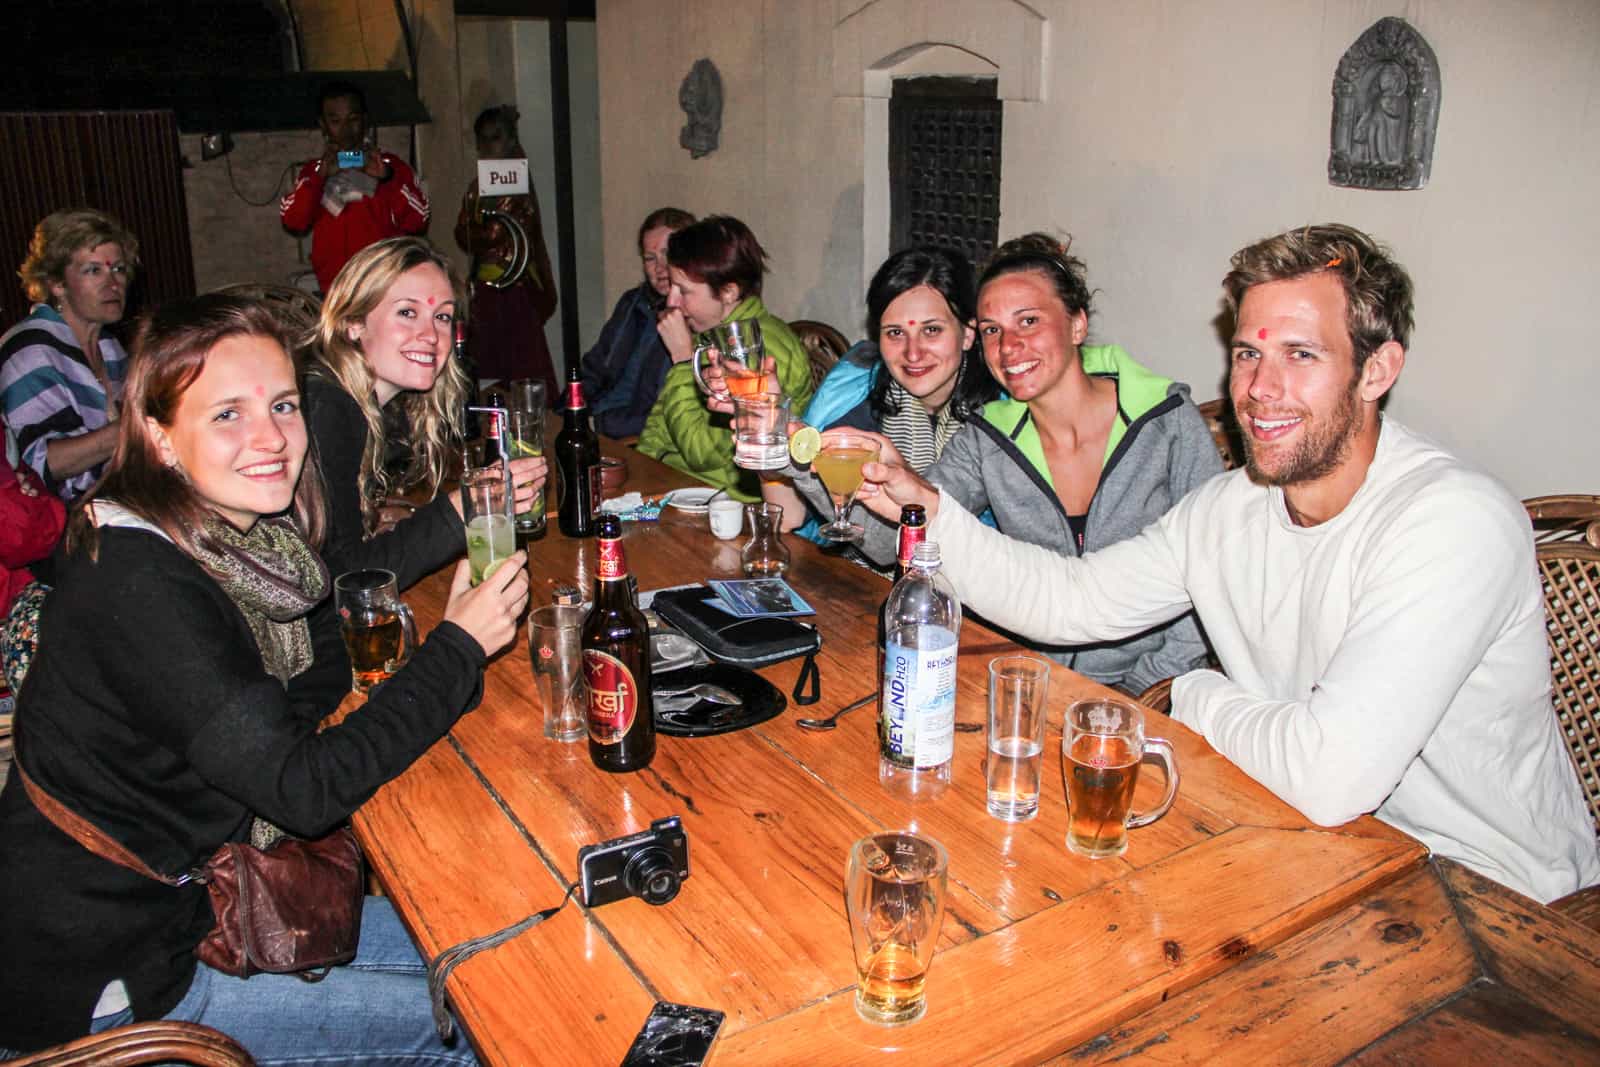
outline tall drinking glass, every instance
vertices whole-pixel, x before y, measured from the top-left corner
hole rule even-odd
[[[384,569],[364,569],[340,575],[335,582],[335,602],[352,668],[352,691],[363,694],[398,671],[410,657],[417,643],[415,625],[411,610],[400,600],[395,574]]]
[[[580,604],[555,604],[537,608],[530,615],[529,647],[533,673],[544,716],[543,734],[552,741],[577,742],[587,736],[586,718],[588,695],[582,668],[581,629],[586,612]]]
[[[539,403],[535,409],[513,407],[509,414],[508,448],[512,459],[544,455],[544,432],[543,383],[526,383],[536,389]],[[541,491],[534,496],[527,510],[515,514],[515,534],[519,545],[542,537],[546,530],[545,494]]]
[[[834,500],[836,511],[834,520],[820,528],[819,533],[830,542],[848,543],[861,541],[865,527],[847,520],[848,511],[863,480],[862,469],[866,462],[879,460],[880,444],[868,436],[845,433],[825,438],[823,450],[813,459],[813,468]]]
[[[1132,703],[1108,699],[1077,702],[1068,707],[1063,735],[1062,753],[1069,819],[1066,843],[1070,851],[1093,859],[1120,856],[1127,850],[1129,829],[1145,826],[1161,818],[1173,804],[1180,781],[1175,753],[1166,739],[1145,737],[1143,711]],[[1156,760],[1163,765],[1166,781],[1165,794],[1153,810],[1133,814],[1132,802],[1141,762]]]
[[[460,488],[472,585],[478,585],[516,552],[514,502],[503,468],[497,466],[473,469],[464,472]]]
[[[858,983],[855,1000],[858,1015],[869,1022],[885,1026],[914,1022],[926,1012],[926,980],[942,924],[946,900],[948,857],[944,847],[929,837],[904,830],[872,834],[854,843],[847,866],[846,899]]]
[[[758,392],[748,395],[734,395],[733,402],[734,463],[743,468],[753,470],[772,470],[784,468],[789,463],[787,427],[790,409],[790,399],[776,394]]]
[[[987,755],[986,764],[987,808],[989,815],[1008,821],[1027,821],[1036,817],[1039,805],[1050,661],[1035,656],[1015,655],[994,658],[989,664]]]

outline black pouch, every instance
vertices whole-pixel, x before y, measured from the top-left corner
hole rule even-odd
[[[695,641],[718,661],[753,669],[804,655],[806,659],[791,695],[795,705],[810,705],[820,700],[820,675],[815,656],[821,645],[821,636],[814,627],[789,617],[737,617],[705,601],[718,599],[716,593],[706,585],[657,592],[651,603],[651,609]]]

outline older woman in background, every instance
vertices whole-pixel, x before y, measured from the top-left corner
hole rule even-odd
[[[798,416],[804,413],[813,391],[806,351],[786,324],[769,313],[760,297],[767,255],[753,233],[740,220],[727,216],[713,216],[673,233],[667,244],[669,283],[667,307],[679,313],[699,344],[712,343],[708,333],[716,325],[737,320],[757,320],[760,325],[766,357],[782,393],[791,399],[791,413]],[[714,399],[710,408],[696,385],[690,357],[670,368],[663,388],[645,423],[638,450],[743,500],[759,500],[759,488],[753,475],[733,464],[734,445],[728,401]],[[662,334],[670,339],[672,327],[663,323]]]
[[[138,240],[115,219],[98,211],[79,209],[52,213],[38,224],[19,272],[33,307],[29,315],[0,338],[0,412],[27,465],[37,472],[50,490],[70,502],[95,482],[113,447],[127,355],[118,341],[103,331],[123,318],[138,251]]]
[[[601,435],[619,438],[638,435],[662,388],[671,365],[689,360],[694,344],[681,309],[666,306],[670,286],[666,246],[674,233],[696,222],[694,216],[677,208],[665,207],[649,213],[639,228],[637,245],[644,273],[643,283],[621,296],[594,346],[581,358],[582,380],[595,428]]]

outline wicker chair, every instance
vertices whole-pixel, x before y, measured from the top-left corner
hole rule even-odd
[[[1171,691],[1174,679],[1170,677],[1156,682],[1142,692],[1137,698],[1139,703],[1153,710],[1169,715],[1171,711]]]
[[[834,328],[822,322],[813,320],[797,320],[788,324],[808,353],[813,389],[820,385],[821,381],[847,350],[849,346],[845,336]]]
[[[1541,544],[1536,551],[1544,594],[1555,712],[1580,779],[1598,835],[1600,831],[1600,550],[1580,540]]]
[[[1243,465],[1245,456],[1243,442],[1229,402],[1220,398],[1197,405],[1212,435],[1219,455],[1226,470],[1233,470]]]
[[[202,1025],[182,1022],[156,1021],[128,1025],[85,1037],[66,1044],[6,1062],[11,1067],[129,1067],[136,1065],[174,1062],[212,1067],[253,1067],[255,1062],[243,1047],[221,1032]]]
[[[1534,528],[1536,542],[1542,544],[1563,541],[1586,540],[1600,548],[1600,496],[1581,494],[1561,494],[1530,498],[1522,501]]]

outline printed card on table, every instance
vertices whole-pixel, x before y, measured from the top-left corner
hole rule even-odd
[[[814,614],[814,610],[781,578],[759,578],[739,580],[712,580],[708,583],[718,595],[722,606],[734,614],[743,617],[770,616],[793,616]]]

